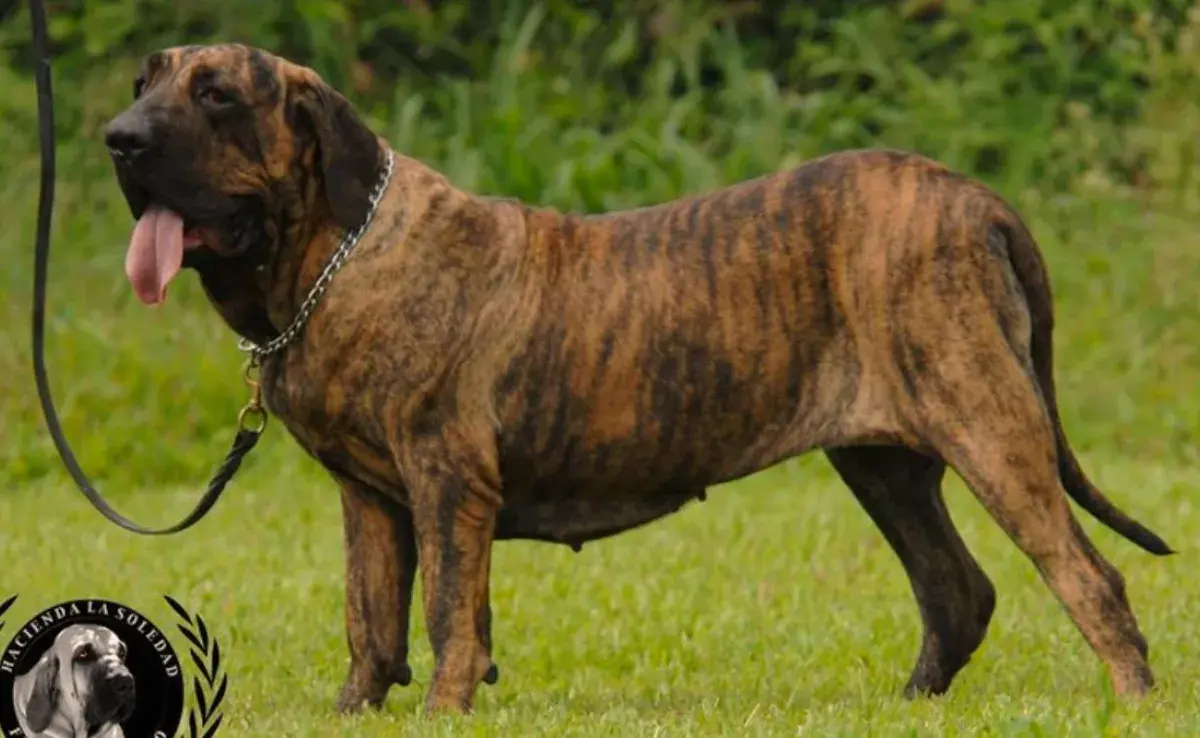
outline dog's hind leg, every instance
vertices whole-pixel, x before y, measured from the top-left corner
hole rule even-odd
[[[1108,669],[1117,694],[1145,694],[1155,682],[1147,659],[1147,645],[1128,602],[1122,576],[1093,546],[1071,511],[1059,474],[1055,430],[1031,375],[1013,351],[995,350],[974,357],[961,354],[937,363],[942,379],[935,391],[922,393],[927,440],[964,479],[978,499],[1033,563],[1063,605],[1086,640]],[[952,369],[973,366],[980,376],[971,377]],[[975,335],[986,342],[987,326],[979,329]]]
[[[943,693],[983,640],[995,606],[995,588],[966,547],[954,526],[942,499],[941,485],[945,469],[944,462],[898,446],[861,446],[825,450],[827,457],[894,550],[907,574],[923,620],[924,634],[919,656],[904,691],[906,696]]]
[[[345,621],[351,659],[349,670],[337,704],[339,711],[346,713],[361,710],[364,705],[379,708],[392,684],[407,685],[411,680],[411,670],[408,664],[410,611],[417,559],[412,517],[405,507],[355,483],[342,481],[342,495],[346,576],[345,582]]]

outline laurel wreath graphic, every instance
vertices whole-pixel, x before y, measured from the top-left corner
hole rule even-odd
[[[216,638],[211,636],[203,619],[198,613],[193,616],[170,596],[163,596],[183,622],[176,626],[191,645],[190,656],[199,674],[192,679],[195,708],[189,712],[188,725],[188,738],[211,738],[217,731],[223,719],[221,706],[226,694],[227,675],[221,672],[220,648]]]
[[[4,614],[9,610],[18,598],[18,595],[12,595],[7,599],[0,603],[0,617],[3,618]],[[1,619],[0,620],[0,633],[2,633],[6,623]]]
[[[18,597],[18,595],[12,595],[6,600],[0,603],[0,618],[2,618],[7,610],[14,604]],[[0,620],[0,631],[3,631],[5,624],[4,620]]]

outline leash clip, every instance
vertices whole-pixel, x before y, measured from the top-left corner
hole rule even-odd
[[[240,431],[248,431],[259,434],[266,428],[268,415],[262,401],[262,394],[261,381],[259,375],[260,364],[256,357],[251,356],[243,366],[243,381],[250,390],[250,398],[238,413],[238,427]]]

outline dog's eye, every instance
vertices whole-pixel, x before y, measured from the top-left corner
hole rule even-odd
[[[139,98],[144,90],[146,83],[145,76],[138,76],[133,83],[133,96],[135,100]]]
[[[127,647],[123,644],[119,644],[117,650],[117,655],[120,660],[124,661],[126,657],[127,653]]]
[[[214,108],[224,108],[230,106],[235,102],[232,96],[213,86],[209,86],[202,89],[199,94],[200,101],[204,104]]]
[[[86,662],[96,659],[96,654],[93,648],[89,645],[81,647],[76,656],[76,660]]]

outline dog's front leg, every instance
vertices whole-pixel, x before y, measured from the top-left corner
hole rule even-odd
[[[434,673],[426,701],[426,712],[471,712],[474,693],[480,681],[494,681],[496,672],[491,661],[489,587],[490,557],[497,511],[500,503],[499,484],[492,464],[482,462],[478,448],[458,453],[440,445],[428,444],[405,455],[405,481],[409,489],[421,566],[423,599],[429,637],[435,660]]]
[[[411,512],[400,504],[356,483],[342,480],[342,495],[346,576],[345,583],[345,624],[351,659],[349,670],[337,704],[338,710],[345,713],[360,711],[365,704],[377,708],[381,706],[392,684],[407,685],[411,680],[411,670],[408,664],[410,611],[417,560],[417,554]]]

